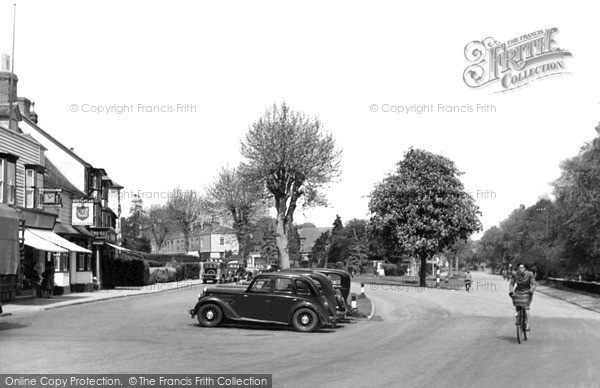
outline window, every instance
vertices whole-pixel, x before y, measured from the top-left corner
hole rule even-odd
[[[270,291],[271,283],[271,279],[269,278],[263,278],[265,279],[260,279],[255,281],[250,291],[253,292],[268,292]]]
[[[277,278],[275,282],[275,292],[293,292],[293,289],[292,280],[287,278]]]
[[[220,245],[224,245],[224,241],[225,241],[224,237],[220,237]]]
[[[35,185],[35,171],[31,169],[27,169],[25,172],[25,208],[33,208],[37,205],[36,202],[36,193],[37,191]]]
[[[220,258],[224,258],[225,254],[224,252],[220,252],[220,254],[219,252]]]
[[[0,153],[0,203],[15,204],[16,190],[16,160],[19,158],[9,153]]]
[[[90,254],[82,253],[77,253],[76,259],[77,263],[77,271],[91,271],[91,256]]]
[[[311,291],[309,286],[305,281],[301,280],[296,280],[295,283],[297,290],[298,294],[309,295],[311,294]]]
[[[43,201],[40,188],[43,184],[43,179],[42,177],[45,170],[44,166],[34,164],[24,164],[25,172],[24,202],[24,207],[29,208],[40,208]]]
[[[69,254],[70,253],[67,252],[63,253],[54,253],[55,271],[58,272],[68,272],[70,268],[70,263]]]

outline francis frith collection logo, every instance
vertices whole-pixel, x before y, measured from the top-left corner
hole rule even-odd
[[[465,57],[471,64],[465,70],[463,74],[464,81],[470,88],[479,88],[496,82],[500,84],[503,92],[521,87],[539,79],[565,73],[564,57],[571,56],[570,52],[557,47],[554,36],[558,31],[557,27],[544,30],[540,30],[516,37],[503,43],[498,42],[493,38],[489,37],[480,41],[473,41],[465,46]]]

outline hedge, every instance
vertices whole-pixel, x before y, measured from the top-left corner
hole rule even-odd
[[[147,262],[138,258],[122,257],[120,258],[113,258],[106,260],[102,260],[102,272],[103,276],[102,281],[103,288],[112,288],[120,286],[143,286],[149,284],[150,273],[149,270],[149,266]]]
[[[161,254],[153,253],[155,254],[146,253],[142,253],[145,260],[147,260],[165,264],[174,261],[180,263],[196,263],[200,262],[199,257],[195,256],[188,255],[182,254]]]

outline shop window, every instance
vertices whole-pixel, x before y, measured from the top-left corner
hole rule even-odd
[[[77,253],[76,259],[77,265],[77,271],[91,271],[91,256],[90,254],[82,253]]]
[[[54,256],[55,272],[68,272],[70,269],[70,260],[68,251],[63,253],[55,253]]]

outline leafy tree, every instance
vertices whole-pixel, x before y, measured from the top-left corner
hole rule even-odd
[[[123,246],[128,249],[139,251],[147,252],[151,251],[148,240],[142,235],[143,226],[146,222],[147,216],[143,206],[143,201],[139,196],[135,195],[133,196],[129,217],[125,218],[121,225],[122,231]]]
[[[147,229],[157,245],[158,249],[161,247],[168,233],[172,230],[173,224],[169,218],[168,211],[164,205],[153,204],[147,211],[146,229]]]
[[[346,230],[352,231],[352,237],[349,239],[350,243],[348,250],[348,267],[350,267],[362,274],[364,273],[369,264],[368,260],[369,254],[368,245],[366,239],[366,234],[360,235],[360,233],[357,233],[356,229],[349,228],[347,223]]]
[[[316,239],[311,251],[311,258],[312,262],[316,264],[319,267],[324,267],[327,257],[327,253],[330,235],[329,231],[325,231]]]
[[[326,202],[318,190],[339,175],[341,152],[336,149],[332,135],[323,131],[321,123],[318,119],[309,117],[302,113],[293,111],[284,102],[279,106],[274,106],[252,125],[241,145],[241,152],[246,161],[245,167],[251,180],[261,182],[273,197],[276,211],[276,239],[281,257],[281,268],[289,268],[288,233],[293,221],[294,212],[299,204],[305,206],[318,205]]]
[[[486,262],[492,269],[494,271],[498,268],[503,267],[507,270],[507,264],[503,260],[505,256],[504,252],[506,249],[503,243],[503,237],[504,235],[500,227],[494,226],[486,231],[477,243],[477,257],[480,262]]]
[[[184,247],[186,251],[189,251],[189,236],[195,223],[201,219],[202,215],[205,215],[207,211],[207,206],[204,198],[200,196],[193,190],[182,190],[177,188],[173,191],[173,195],[167,200],[166,207],[170,219],[171,219],[178,229],[182,231],[184,238]]]
[[[477,216],[481,214],[472,197],[466,193],[459,178],[461,174],[452,161],[444,157],[422,150],[410,149],[399,163],[396,172],[377,185],[371,194],[369,208],[372,215],[371,220],[375,228],[382,230],[387,239],[386,244],[398,246],[405,253],[419,258],[421,262],[420,285],[426,287],[426,260],[451,245],[458,239],[466,239],[473,233],[482,229]]]
[[[274,222],[267,222],[272,219],[267,218],[262,220],[259,224],[261,229],[262,237],[261,243],[260,247],[261,257],[265,259],[266,263],[272,265],[280,265],[280,256],[278,247],[276,241],[276,234]]]
[[[349,241],[346,236],[342,221],[339,215],[336,215],[331,233],[330,244],[328,252],[328,259],[327,261],[331,263],[344,262],[347,260],[348,256]]]
[[[557,206],[557,221],[562,226],[557,237],[565,255],[569,259],[568,263],[564,263],[565,269],[572,273],[576,272],[591,280],[600,278],[600,124],[595,127],[597,135],[591,142],[585,144],[577,155],[561,163],[562,174],[554,184]]]
[[[242,173],[241,168],[232,168],[224,167],[212,185],[208,187],[207,191],[208,201],[214,212],[230,216],[233,220],[233,227],[238,241],[240,256],[244,259],[248,257],[252,248],[252,221],[266,213],[267,207],[264,190],[255,180],[248,179],[248,175]]]

